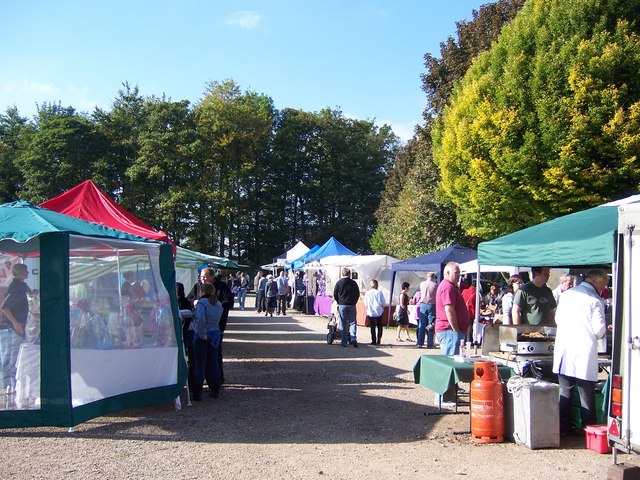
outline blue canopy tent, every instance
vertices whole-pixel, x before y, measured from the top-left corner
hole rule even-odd
[[[346,255],[354,256],[358,254],[349,249],[343,245],[336,239],[332,236],[325,244],[320,247],[317,251],[310,255],[309,261],[313,261],[330,256]]]
[[[289,269],[300,270],[307,264],[325,257],[332,256],[343,255],[356,256],[357,254],[346,247],[332,236],[330,239],[321,246],[316,245],[303,255],[292,262],[285,264],[285,268]]]
[[[308,252],[296,259],[291,262],[285,263],[285,268],[288,269],[298,270],[302,269],[305,264],[309,262],[310,257],[322,247],[318,245],[313,246]]]
[[[477,252],[473,249],[455,244],[444,249],[406,260],[397,262],[392,265],[392,275],[390,293],[390,299],[393,299],[393,289],[397,271],[427,272],[431,271],[436,272],[438,276],[438,280],[442,280],[442,274],[445,265],[450,262],[464,263],[473,260],[477,259]]]
[[[432,271],[438,273],[438,279],[442,280],[442,272],[445,265],[450,262],[464,263],[473,260],[477,259],[477,252],[473,249],[458,245],[453,245],[444,249],[407,260],[397,262],[392,265],[393,272],[402,271]]]

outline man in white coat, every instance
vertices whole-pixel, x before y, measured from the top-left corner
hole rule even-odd
[[[588,425],[596,423],[595,396],[595,386],[598,376],[598,364],[597,343],[606,333],[605,311],[603,299],[597,294],[608,285],[608,276],[603,269],[593,269],[588,271],[584,282],[577,286],[564,292],[556,313],[557,328],[554,352],[553,372],[558,374],[560,389],[560,434],[564,436],[568,433],[571,424],[573,394],[577,387],[580,398],[582,423]]]

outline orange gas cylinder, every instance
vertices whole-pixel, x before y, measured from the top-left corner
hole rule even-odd
[[[474,366],[474,379],[471,384],[470,402],[471,432],[473,440],[479,443],[499,443],[503,441],[504,427],[504,416],[503,387],[496,363],[485,361],[475,361]]]

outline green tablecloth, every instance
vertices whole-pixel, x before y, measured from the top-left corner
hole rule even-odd
[[[462,363],[449,356],[439,355],[422,355],[417,361],[414,367],[414,382],[419,384],[443,396],[452,386],[459,382],[470,383],[474,378],[474,373],[473,368],[475,360],[485,360],[490,361],[490,359],[467,358]],[[502,379],[506,380],[511,377],[514,373],[510,367],[498,365],[498,371]]]

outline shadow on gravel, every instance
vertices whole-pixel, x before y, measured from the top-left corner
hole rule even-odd
[[[378,361],[390,355],[390,347],[375,347],[364,344],[369,337],[369,329],[361,327],[357,330],[364,341],[360,348],[341,347],[339,341],[329,346],[322,330],[326,325],[326,319],[318,317],[319,326],[311,330],[292,317],[268,317],[252,316],[246,312],[230,317],[224,341],[225,371],[226,382],[221,398],[214,399],[204,395],[203,400],[187,407],[186,389],[181,396],[182,410],[176,413],[171,405],[159,405],[129,410],[92,420],[77,426],[72,434],[60,429],[6,430],[2,435],[31,437],[48,436],[121,439],[143,441],[268,444],[281,443],[312,443],[316,444],[355,443],[395,444],[425,438],[440,416],[425,416],[425,412],[435,412],[428,399],[433,393],[413,384],[408,375],[411,365],[399,369]],[[385,335],[393,336],[392,330],[385,330]]]

